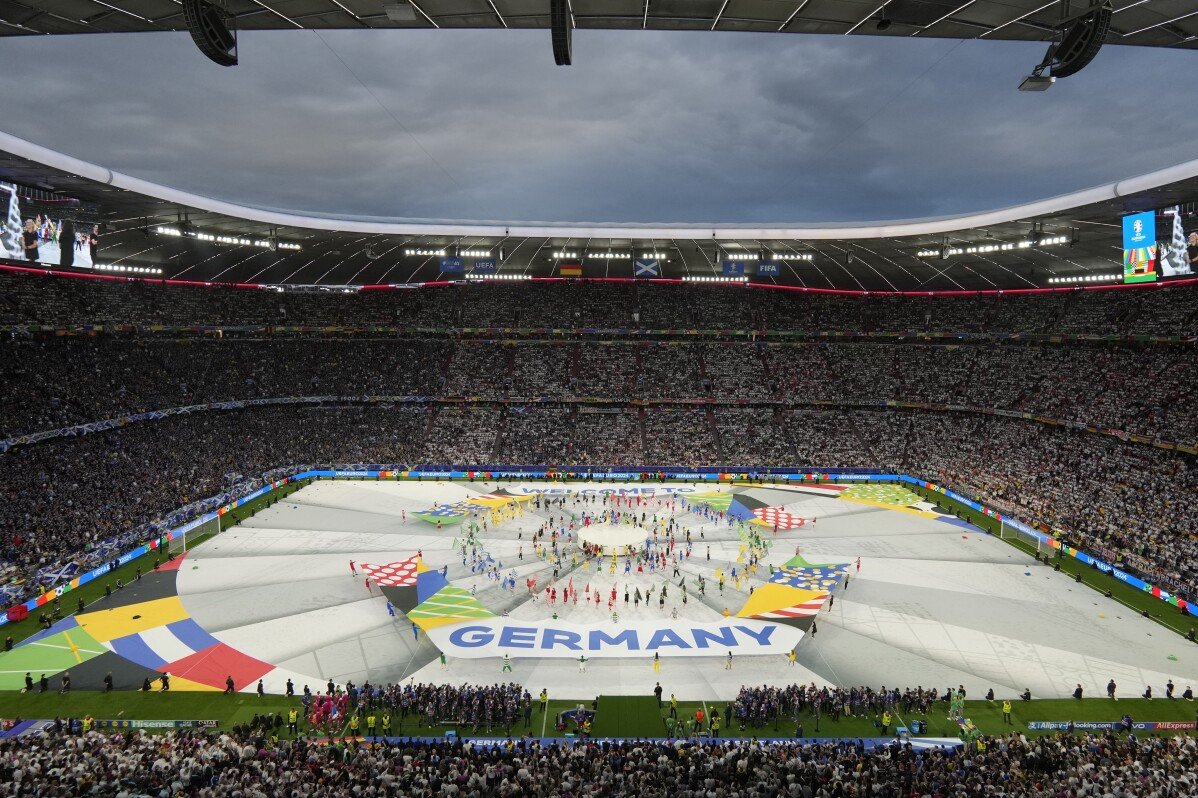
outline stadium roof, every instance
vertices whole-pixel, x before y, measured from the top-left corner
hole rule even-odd
[[[1045,287],[1066,279],[1107,281],[1122,274],[1122,214],[1182,205],[1187,232],[1198,226],[1193,210],[1198,200],[1198,160],[1120,182],[1018,206],[978,214],[880,223],[779,226],[467,222],[436,220],[349,218],[302,214],[238,205],[165,187],[78,160],[0,132],[0,179],[27,187],[57,208],[65,197],[80,200],[66,216],[105,223],[98,259],[104,265],[160,267],[165,277],[208,281],[330,286],[415,283],[460,278],[441,272],[441,255],[462,255],[468,273],[475,259],[497,259],[500,276],[560,277],[563,263],[582,262],[584,277],[632,277],[635,259],[659,253],[663,278],[721,277],[723,260],[743,261],[750,276],[758,259],[781,261],[781,274],[754,280],[815,288],[881,291],[979,290]]]
[[[571,15],[575,29],[705,30],[1046,41],[1069,6],[1067,2],[1034,0],[677,0],[571,0]],[[549,0],[242,0],[225,0],[239,30],[458,28],[550,28]],[[74,34],[95,32],[186,31],[182,0],[0,0],[0,35]],[[1116,0],[1113,21],[1106,43],[1198,49],[1198,3],[1191,0]],[[882,32],[876,26],[882,9],[892,24]],[[1072,6],[1072,12],[1083,10],[1085,3]]]

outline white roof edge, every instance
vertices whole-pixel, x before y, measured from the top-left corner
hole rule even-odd
[[[330,218],[247,206],[171,188],[95,165],[0,131],[0,149],[31,161],[121,189],[202,210],[271,225],[326,231],[386,235],[431,235],[473,237],[568,237],[736,240],[740,239],[777,240],[795,239],[820,240],[869,239],[941,234],[1037,217],[1112,199],[1198,176],[1198,159],[1113,183],[1001,209],[965,215],[859,224],[785,225],[750,226],[730,224],[659,225],[528,222],[375,221]]]

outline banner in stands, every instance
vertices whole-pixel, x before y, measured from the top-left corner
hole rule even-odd
[[[1177,730],[1192,730],[1197,727],[1194,721],[1158,721],[1156,722],[1132,722],[1132,729],[1138,731]],[[1074,730],[1121,730],[1125,728],[1125,724],[1121,721],[1096,722],[1088,721],[1076,721],[1072,723]],[[1069,729],[1070,721],[1033,721],[1028,723],[1029,730],[1043,730],[1052,731]]]
[[[724,276],[731,277],[740,277],[745,275],[745,266],[743,262],[735,261],[723,261],[722,267]]]
[[[440,271],[446,273],[463,273],[463,260],[459,257],[442,257],[440,260]]]
[[[94,721],[97,729],[172,729],[195,728],[215,728],[220,723],[216,720],[139,720],[106,719]]]
[[[661,277],[661,269],[660,262],[656,259],[637,259],[634,263],[634,277],[641,278],[657,278]]]
[[[757,269],[757,275],[762,276],[777,277],[781,275],[780,262],[769,262],[763,261],[758,264]]]
[[[427,631],[432,642],[448,655],[465,658],[533,656],[539,658],[627,658],[640,656],[650,659],[656,654],[663,658],[725,656],[729,651],[734,655],[785,654],[796,647],[804,633],[790,626],[742,618],[729,618],[720,623],[695,624],[684,621],[584,624],[552,620],[521,620],[496,618],[436,627]]]

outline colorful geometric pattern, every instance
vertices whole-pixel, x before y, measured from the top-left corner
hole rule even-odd
[[[0,672],[0,689],[20,689],[24,687],[24,674],[29,671],[36,682],[42,673],[56,674],[106,653],[105,647],[84,630],[77,628],[68,628],[24,644],[3,655],[3,668]],[[54,690],[59,686],[55,682]]]
[[[495,617],[494,613],[490,612],[465,589],[454,586],[446,586],[408,613],[408,617],[419,626],[426,631],[432,628],[471,619],[482,619]]]
[[[776,525],[779,529],[792,529],[801,527],[806,523],[804,518],[774,507],[755,509],[753,515],[758,523],[772,528]]]
[[[77,623],[96,640],[102,642],[109,641],[186,619],[188,615],[177,595],[165,598],[142,602],[115,608],[84,613],[77,616]]]
[[[156,670],[206,687],[224,690],[228,676],[232,676],[237,690],[253,687],[257,681],[276,667],[239,652],[223,643],[219,643],[182,659],[160,665]]]
[[[414,555],[407,560],[379,565],[359,562],[358,567],[371,581],[380,586],[416,586],[418,574],[426,570],[420,561],[419,557]]]
[[[530,495],[517,495],[509,494],[502,490],[491,493],[473,496],[467,500],[469,504],[495,509],[509,505],[516,502],[524,501],[528,501],[534,498]]]
[[[433,571],[424,571],[418,574],[417,583],[418,600],[423,603],[433,597],[437,592],[449,587],[449,583],[444,574],[439,570]]]
[[[863,484],[861,485],[852,485],[841,494],[841,498],[847,498],[875,502],[881,504],[901,506],[912,506],[921,501],[919,496],[900,486],[889,484]]]
[[[730,502],[726,512],[730,517],[746,521],[753,521],[755,513],[759,510],[766,508],[766,503],[744,494],[737,494],[734,499]]]
[[[848,565],[825,568],[796,568],[784,567],[776,570],[769,580],[770,584],[777,584],[809,590],[819,590],[828,591],[836,587],[840,582],[848,567]]]
[[[827,592],[823,590],[806,590],[773,583],[767,583],[753,592],[737,615],[738,617],[755,618],[769,618],[780,612],[800,612],[802,608],[815,604],[814,611],[807,613],[813,615],[827,598]]]
[[[413,513],[414,516],[431,524],[455,524],[461,522],[470,508],[470,501],[463,501],[452,504],[443,504],[426,511]]]
[[[733,494],[722,492],[709,492],[692,494],[686,497],[687,501],[695,503],[704,504],[718,511],[726,511],[729,507],[733,499]]]
[[[216,645],[220,642],[205,631],[191,617],[180,621],[111,640],[105,645],[118,655],[144,667],[155,670],[173,661],[180,660]]]
[[[766,584],[754,591],[736,616],[783,622],[794,622],[815,616],[826,602],[832,590],[840,583],[849,568],[850,564],[813,564],[796,555],[782,567],[774,571]]]
[[[807,617],[816,615],[825,603],[826,597],[822,596],[817,598],[794,605],[790,607],[779,608],[771,611],[760,613],[752,617],[758,619],[781,620]]]

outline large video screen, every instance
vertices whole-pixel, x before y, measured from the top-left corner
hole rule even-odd
[[[1156,266],[1157,248],[1155,211],[1146,211],[1138,213],[1125,215],[1122,220],[1123,238],[1123,267],[1125,283],[1156,281],[1157,277]]]
[[[1193,275],[1198,261],[1198,219],[1192,211],[1179,205],[1158,211],[1147,211],[1126,215],[1122,218],[1124,283],[1151,282],[1161,277],[1166,278]],[[1187,218],[1190,222],[1187,231]]]
[[[15,260],[54,266],[90,268],[96,265],[96,256],[100,235],[100,227],[93,222],[94,214],[83,212],[78,200],[57,196],[37,196],[42,194],[11,183],[0,182],[0,255]]]
[[[1158,226],[1158,260],[1160,273],[1164,277],[1188,275],[1192,276],[1198,266],[1198,216],[1191,212],[1188,213],[1180,206],[1163,209],[1161,222]],[[1190,222],[1187,231],[1186,219]]]

